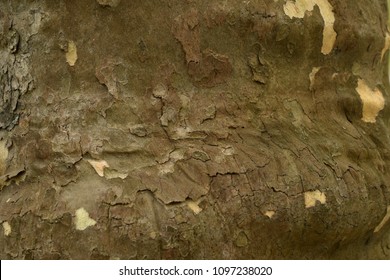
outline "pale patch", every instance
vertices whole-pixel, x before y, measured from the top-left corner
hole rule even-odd
[[[104,160],[87,160],[97,173],[100,177],[104,177],[107,179],[114,179],[119,178],[123,180],[128,177],[128,173],[117,171],[119,170],[108,168],[110,167],[108,163]]]
[[[235,152],[233,147],[225,147],[227,148],[223,148],[222,153],[225,155],[229,156],[234,155],[234,151]]]
[[[157,238],[157,233],[153,231],[154,232],[152,232],[149,234],[150,238],[154,240],[155,239]]]
[[[331,53],[332,50],[336,40],[337,34],[334,29],[335,15],[334,17],[333,9],[332,5],[326,0],[319,0],[315,2],[319,6],[320,12],[323,18],[324,22],[323,39],[323,43],[322,47],[321,52],[326,55],[330,53]]]
[[[8,150],[6,146],[6,140],[1,140],[0,143],[0,175],[3,175],[6,169],[6,161],[8,157]]]
[[[168,106],[164,106],[163,109],[163,113],[161,117],[160,118],[161,125],[166,127],[168,126],[170,122],[174,122],[175,119],[177,115],[177,111],[173,108]]]
[[[183,139],[188,137],[189,132],[193,131],[188,127],[179,127],[174,131],[176,132],[175,135],[175,139]]]
[[[179,96],[181,103],[182,107],[188,107],[190,103],[191,99],[187,96],[182,94]]]
[[[225,157],[223,156],[217,155],[219,156],[216,156],[214,160],[216,161],[214,162],[221,163],[225,161]]]
[[[321,52],[325,55],[329,54],[332,50],[336,40],[337,34],[334,29],[335,18],[332,5],[326,0],[298,0],[294,1],[288,0],[287,1],[283,8],[286,15],[291,18],[304,18],[306,11],[313,11],[315,5],[319,6],[320,13],[324,21],[323,38],[323,42]]]
[[[103,177],[104,175],[104,169],[107,167],[109,167],[108,163],[104,160],[88,160],[88,161],[95,170],[100,177]]]
[[[174,164],[175,166],[174,162],[169,161],[163,164],[159,165],[158,164],[159,174],[160,175],[164,175],[169,173],[173,173],[174,171]]]
[[[34,20],[32,24],[31,25],[31,35],[33,35],[37,34],[40,28],[42,20],[42,15],[39,11],[35,11],[34,14]]]
[[[197,203],[193,201],[187,201],[187,205],[196,215],[200,213],[203,209],[200,207],[199,207]]]
[[[73,42],[75,41],[68,41],[68,43],[66,55],[66,59],[67,63],[71,66],[74,66],[78,58],[77,53],[77,48],[75,43]]]
[[[387,31],[385,39],[385,44],[383,49],[382,50],[381,55],[381,59],[383,62],[383,58],[385,54],[390,47],[390,35]]]
[[[126,178],[127,178],[128,174],[126,173],[120,172],[114,169],[111,169],[107,168],[106,170],[105,168],[104,174],[105,178],[110,180],[111,179],[119,178],[123,180]]]
[[[306,208],[310,208],[315,206],[317,201],[321,203],[321,204],[325,204],[326,202],[326,195],[318,190],[314,191],[309,191],[304,193],[305,206]]]
[[[383,61],[384,56],[386,52],[387,52],[390,47],[390,33],[387,32],[386,35],[384,48],[383,48],[381,56],[381,60]],[[390,83],[390,55],[389,55],[387,60],[388,74],[388,79]],[[388,8],[390,9],[390,2],[388,2]],[[389,23],[390,21],[390,11],[389,12]],[[388,26],[389,28],[390,26],[390,22]]]
[[[174,167],[176,162],[183,159],[184,157],[184,150],[177,149],[169,153],[167,160],[163,163],[159,165],[158,166],[159,171],[159,175],[164,175],[169,173],[173,173],[175,169]]]
[[[312,11],[314,7],[316,1],[314,0],[298,0],[295,2],[291,0],[287,0],[287,1],[283,7],[285,14],[291,18],[291,19],[295,17],[298,18],[303,18],[305,14],[306,11]]]
[[[376,123],[376,118],[379,112],[383,109],[385,104],[385,100],[380,90],[376,88],[374,90],[369,87],[364,80],[360,79],[358,81],[358,85],[356,89],[362,101],[363,105],[363,112],[362,121],[370,123]]]
[[[75,224],[76,230],[80,230],[82,231],[91,226],[94,226],[96,223],[97,222],[89,217],[89,213],[83,208],[80,208],[76,210],[75,215]]]
[[[374,231],[375,233],[379,232],[382,228],[390,219],[390,206],[387,207],[387,212],[386,214],[380,223],[375,229]]]
[[[157,98],[163,98],[167,97],[167,90],[166,86],[162,84],[158,84],[154,89],[153,92],[153,96]]]
[[[269,210],[265,212],[264,215],[271,219],[275,214],[277,212],[270,210]]]
[[[170,153],[169,157],[171,157],[169,158],[175,162],[184,158],[184,152],[185,151],[181,150],[178,149]]]
[[[6,221],[7,222],[3,222],[2,226],[3,226],[4,235],[7,236],[9,236],[11,234],[12,230],[11,225]]]
[[[314,85],[315,77],[318,72],[321,68],[322,67],[313,67],[313,68],[310,74],[309,75],[310,85],[309,89],[312,90]]]

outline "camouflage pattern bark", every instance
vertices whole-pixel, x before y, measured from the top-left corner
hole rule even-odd
[[[245,1],[165,0],[142,1],[108,0],[12,1],[0,0],[0,170],[1,174],[0,209],[0,258],[8,259],[219,259],[390,258],[390,215],[389,86],[386,69],[387,8],[385,0],[269,0]]]

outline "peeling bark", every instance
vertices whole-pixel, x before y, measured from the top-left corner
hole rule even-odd
[[[40,0],[29,3],[0,1],[0,187],[1,259],[294,259],[355,258],[390,259],[390,176],[388,82],[384,56],[388,53],[386,0],[273,1],[161,1],[77,0],[57,1]]]

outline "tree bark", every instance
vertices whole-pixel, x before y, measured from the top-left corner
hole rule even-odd
[[[0,259],[336,259],[390,259],[390,175],[389,84],[387,76],[387,47],[390,41],[387,29],[387,0],[278,0],[244,1],[164,0],[142,1],[108,0],[12,1],[0,0],[0,224]]]

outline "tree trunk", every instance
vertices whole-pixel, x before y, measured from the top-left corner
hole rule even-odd
[[[159,0],[144,1],[106,0],[13,1],[0,0],[0,221],[3,229],[0,234],[0,259],[257,259],[390,258],[390,119],[386,53],[390,40],[387,31],[387,0],[269,0],[253,1]]]

